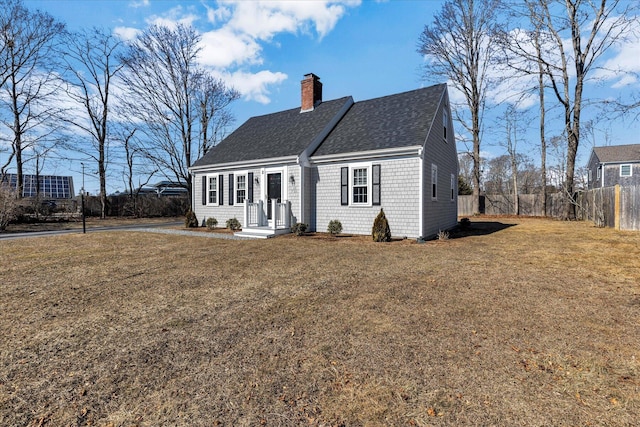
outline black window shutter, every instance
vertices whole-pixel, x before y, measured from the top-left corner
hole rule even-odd
[[[233,174],[229,174],[229,205],[234,205],[234,176]]]
[[[221,207],[223,204],[223,198],[224,200],[223,193],[224,189],[223,182],[223,177],[225,177],[221,174],[218,178],[218,203]]]
[[[373,164],[372,167],[372,205],[377,206],[381,205],[381,164]]]
[[[246,197],[249,203],[253,203],[253,174],[254,173],[250,172],[247,175],[247,192]]]
[[[208,194],[207,189],[207,183],[208,177],[205,175],[203,175],[202,178],[202,205],[206,205],[207,203]]]
[[[348,167],[342,167],[341,170],[341,205],[348,205],[348,175],[349,175],[348,171]]]

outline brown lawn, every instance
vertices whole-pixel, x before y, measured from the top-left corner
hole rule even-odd
[[[401,241],[378,245],[361,237],[319,238],[289,236],[263,241],[232,241],[184,236],[123,232],[81,234],[0,242],[0,425],[22,426],[295,425],[395,426],[460,425],[634,425],[640,418],[640,234],[596,228],[586,223],[514,218],[480,219],[467,236],[422,244]]]

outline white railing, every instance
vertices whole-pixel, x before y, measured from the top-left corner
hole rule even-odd
[[[250,203],[245,198],[244,205],[244,221],[243,225],[246,227],[258,227],[266,225],[266,222],[264,218],[264,214],[263,201],[261,200],[256,203]]]
[[[272,200],[272,221],[273,219],[272,227],[274,230],[280,228],[290,228],[290,201],[277,202],[276,200]]]
[[[275,200],[271,200],[271,206],[267,206],[271,211],[271,225],[269,222],[264,206],[264,202],[261,200],[257,202],[250,203],[245,198],[244,205],[244,220],[243,225],[246,227],[265,227],[269,226],[273,229],[286,229],[290,228],[291,205],[289,201],[278,202]]]

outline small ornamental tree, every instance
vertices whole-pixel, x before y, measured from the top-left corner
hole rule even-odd
[[[379,213],[375,219],[372,229],[372,237],[375,242],[389,242],[391,239],[391,234],[389,225],[385,215],[382,208]]]
[[[196,216],[194,212],[190,209],[186,212],[185,219],[185,227],[188,228],[197,228],[199,224]]]

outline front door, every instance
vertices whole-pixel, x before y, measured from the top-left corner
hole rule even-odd
[[[270,221],[272,218],[272,200],[276,200],[277,202],[281,202],[282,190],[281,186],[282,182],[281,178],[282,174],[280,172],[276,173],[267,173],[267,216]]]

